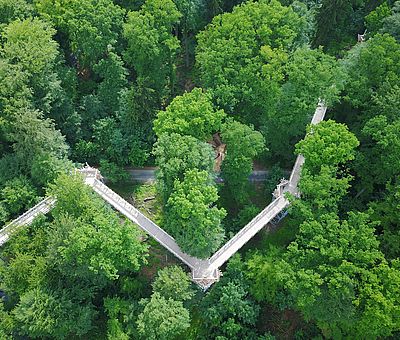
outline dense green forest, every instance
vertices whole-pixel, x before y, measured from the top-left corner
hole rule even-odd
[[[55,208],[15,234],[0,249],[0,339],[317,339],[400,339],[400,1],[363,0],[0,0],[0,228],[47,196],[58,197]],[[288,214],[272,232],[262,231],[222,268],[223,277],[205,292],[192,282],[185,266],[92,191],[73,170],[87,163],[99,169],[109,184],[173,236],[184,252],[205,260],[272,201],[271,192],[292,167],[298,153],[306,156],[299,185],[301,198],[291,196]],[[155,184],[132,183],[127,167],[157,167]],[[329,107],[325,121],[310,127],[309,122],[320,99]],[[269,171],[265,182],[252,183],[248,179],[255,167]],[[224,160],[216,167],[216,144],[224,146]],[[357,40],[357,35],[365,33],[365,39]]]

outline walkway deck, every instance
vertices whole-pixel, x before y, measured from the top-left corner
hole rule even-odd
[[[0,246],[7,242],[11,235],[22,227],[25,226],[30,225],[37,216],[41,214],[46,214],[52,209],[55,204],[56,200],[51,197],[47,197],[41,201],[36,205],[14,220],[5,227],[0,230]]]
[[[86,185],[87,184],[105,200],[124,215],[135,223],[143,230],[151,236],[183,262],[191,268],[193,280],[205,289],[218,280],[220,275],[219,268],[234,254],[277,215],[287,208],[289,203],[284,194],[288,192],[294,195],[299,195],[297,186],[300,179],[301,169],[304,162],[304,157],[300,154],[296,160],[290,178],[284,186],[278,186],[278,194],[275,200],[235,235],[212,256],[208,260],[204,260],[193,257],[183,252],[176,242],[174,238],[158,226],[120,196],[109,188],[98,179],[99,175],[98,170],[91,168],[85,168],[79,171],[84,175]],[[56,198],[48,197],[9,224],[0,231],[0,246],[8,240],[11,234],[20,228],[31,223],[40,214],[44,214],[51,210],[56,202]],[[323,120],[327,109],[324,104],[320,102],[311,120],[311,124],[317,124]]]

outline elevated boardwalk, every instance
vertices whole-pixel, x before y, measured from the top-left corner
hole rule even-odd
[[[31,224],[35,218],[41,214],[47,214],[53,207],[55,205],[56,199],[51,197],[47,197],[41,201],[36,205],[14,220],[5,227],[0,230],[0,246],[7,242],[10,237],[14,232],[18,231],[21,227],[26,226]]]
[[[304,157],[299,154],[296,161],[288,181],[284,181],[280,183],[274,193],[275,200],[245,226],[213,255],[207,260],[199,259],[191,256],[183,252],[178,245],[173,237],[144,215],[137,209],[100,181],[100,175],[97,169],[87,167],[79,170],[84,177],[85,183],[93,188],[94,191],[117,210],[131,220],[184,263],[192,269],[192,279],[202,287],[206,289],[213,283],[219,280],[220,274],[219,268],[257,233],[283,211],[288,207],[289,203],[285,196],[285,192],[298,196],[299,194],[297,186],[300,179],[301,168],[304,163]],[[0,246],[8,240],[12,233],[17,231],[20,228],[31,223],[40,214],[45,214],[50,211],[57,201],[52,197],[48,197],[9,224],[0,231]],[[313,125],[317,124],[324,119],[327,108],[323,103],[319,103],[311,121]]]

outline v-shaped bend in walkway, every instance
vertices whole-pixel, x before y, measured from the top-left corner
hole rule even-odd
[[[304,162],[304,156],[298,155],[289,180],[279,183],[274,193],[275,200],[270,204],[235,235],[213,255],[208,259],[204,260],[193,257],[183,252],[173,237],[148,218],[137,209],[100,181],[101,176],[98,170],[90,167],[86,167],[80,170],[84,177],[85,183],[93,188],[99,195],[116,209],[130,219],[183,262],[191,268],[193,281],[205,289],[218,280],[221,274],[219,268],[258,232],[289,205],[288,201],[285,197],[286,191],[297,196],[299,195],[297,187],[300,177],[301,168]],[[50,211],[56,202],[56,198],[48,197],[19,217],[1,230],[0,231],[0,246],[7,241],[11,233],[17,230],[24,225],[29,225],[37,215]],[[311,121],[311,124],[317,124],[322,121],[325,115],[327,107],[320,101]]]

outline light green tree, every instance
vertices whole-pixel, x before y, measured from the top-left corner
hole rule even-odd
[[[174,98],[165,111],[159,111],[157,118],[154,122],[154,130],[157,135],[176,133],[183,135],[189,135],[197,138],[200,140],[205,141],[209,139],[213,133],[220,130],[222,119],[225,117],[224,110],[214,110],[210,94],[199,88],[196,88],[189,92]]]
[[[188,274],[183,271],[181,267],[174,265],[159,270],[156,278],[152,285],[153,289],[153,292],[157,292],[166,299],[170,298],[176,301],[183,301],[191,299],[194,295],[194,291],[191,287],[191,282]]]
[[[64,33],[68,38],[68,43],[72,53],[77,57],[79,64],[78,69],[91,68],[107,53],[109,46],[115,46],[122,29],[124,10],[110,0],[101,0],[94,2],[90,0],[75,0],[71,1],[67,0],[59,0],[53,1],[39,0],[35,2],[36,8],[40,15],[54,24],[58,31]]]
[[[99,199],[93,198],[88,187],[84,186],[81,180],[67,175],[62,175],[51,187],[49,193],[57,198],[57,206],[52,212],[54,219],[53,224],[54,229],[49,244],[50,262],[55,264],[64,275],[71,278],[79,277],[83,281],[103,287],[108,281],[118,279],[121,273],[139,270],[140,266],[146,262],[147,245],[140,241],[140,231],[129,221],[121,222],[116,214],[111,213],[110,208],[105,206]]]
[[[157,176],[157,181],[159,189],[165,201],[166,202],[173,189],[174,181],[178,180],[182,181],[185,171],[193,169],[205,170],[211,179],[213,175],[214,160],[215,156],[211,146],[209,144],[202,142],[191,136],[183,136],[173,133],[169,135],[165,134],[161,135],[154,147],[153,153],[156,158],[156,163],[158,167]]]
[[[221,220],[225,217],[226,213],[223,208],[219,208],[214,205],[218,198],[218,194],[217,189],[213,185],[207,172],[195,169],[186,171],[182,181],[175,180],[173,191],[167,202],[166,211],[165,227],[174,237],[184,252],[200,258],[206,258],[216,251],[221,244],[224,238],[224,231],[221,225]]]
[[[42,21],[37,18],[32,19],[20,20],[14,21],[4,28],[4,39],[6,40],[2,48],[2,55],[12,63],[20,65],[22,69],[31,75],[38,75],[52,67],[58,54],[58,44],[52,38],[56,31],[46,22]]]
[[[248,2],[234,8],[232,13],[226,13],[214,17],[212,23],[197,35],[196,61],[202,84],[212,91],[216,103],[230,114],[236,114],[257,126],[260,119],[276,100],[276,96],[279,91],[279,83],[283,78],[283,65],[287,57],[287,53],[293,45],[303,28],[299,17],[291,8],[282,6],[278,1],[260,1],[256,2]]]
[[[221,167],[221,174],[224,181],[224,187],[232,196],[236,202],[243,202],[247,199],[246,192],[246,186],[248,182],[248,178],[252,171],[253,167],[253,160],[261,151],[265,150],[265,142],[263,137],[260,132],[256,131],[251,127],[233,120],[229,120],[222,126],[221,133],[221,137],[226,146],[226,154]]]
[[[150,299],[145,299],[141,300],[141,303],[144,307],[143,311],[139,316],[136,323],[139,335],[144,339],[156,340],[157,339],[173,339],[184,332],[190,325],[190,317],[189,312],[183,305],[181,301],[175,301],[170,298],[165,298],[155,291]]]
[[[326,165],[337,169],[338,165],[354,159],[355,153],[355,149],[359,144],[357,138],[348,129],[346,125],[330,120],[314,125],[308,125],[306,138],[299,142],[296,146],[296,152],[303,155],[305,158],[305,168],[310,170],[313,173],[318,173],[321,166]]]

